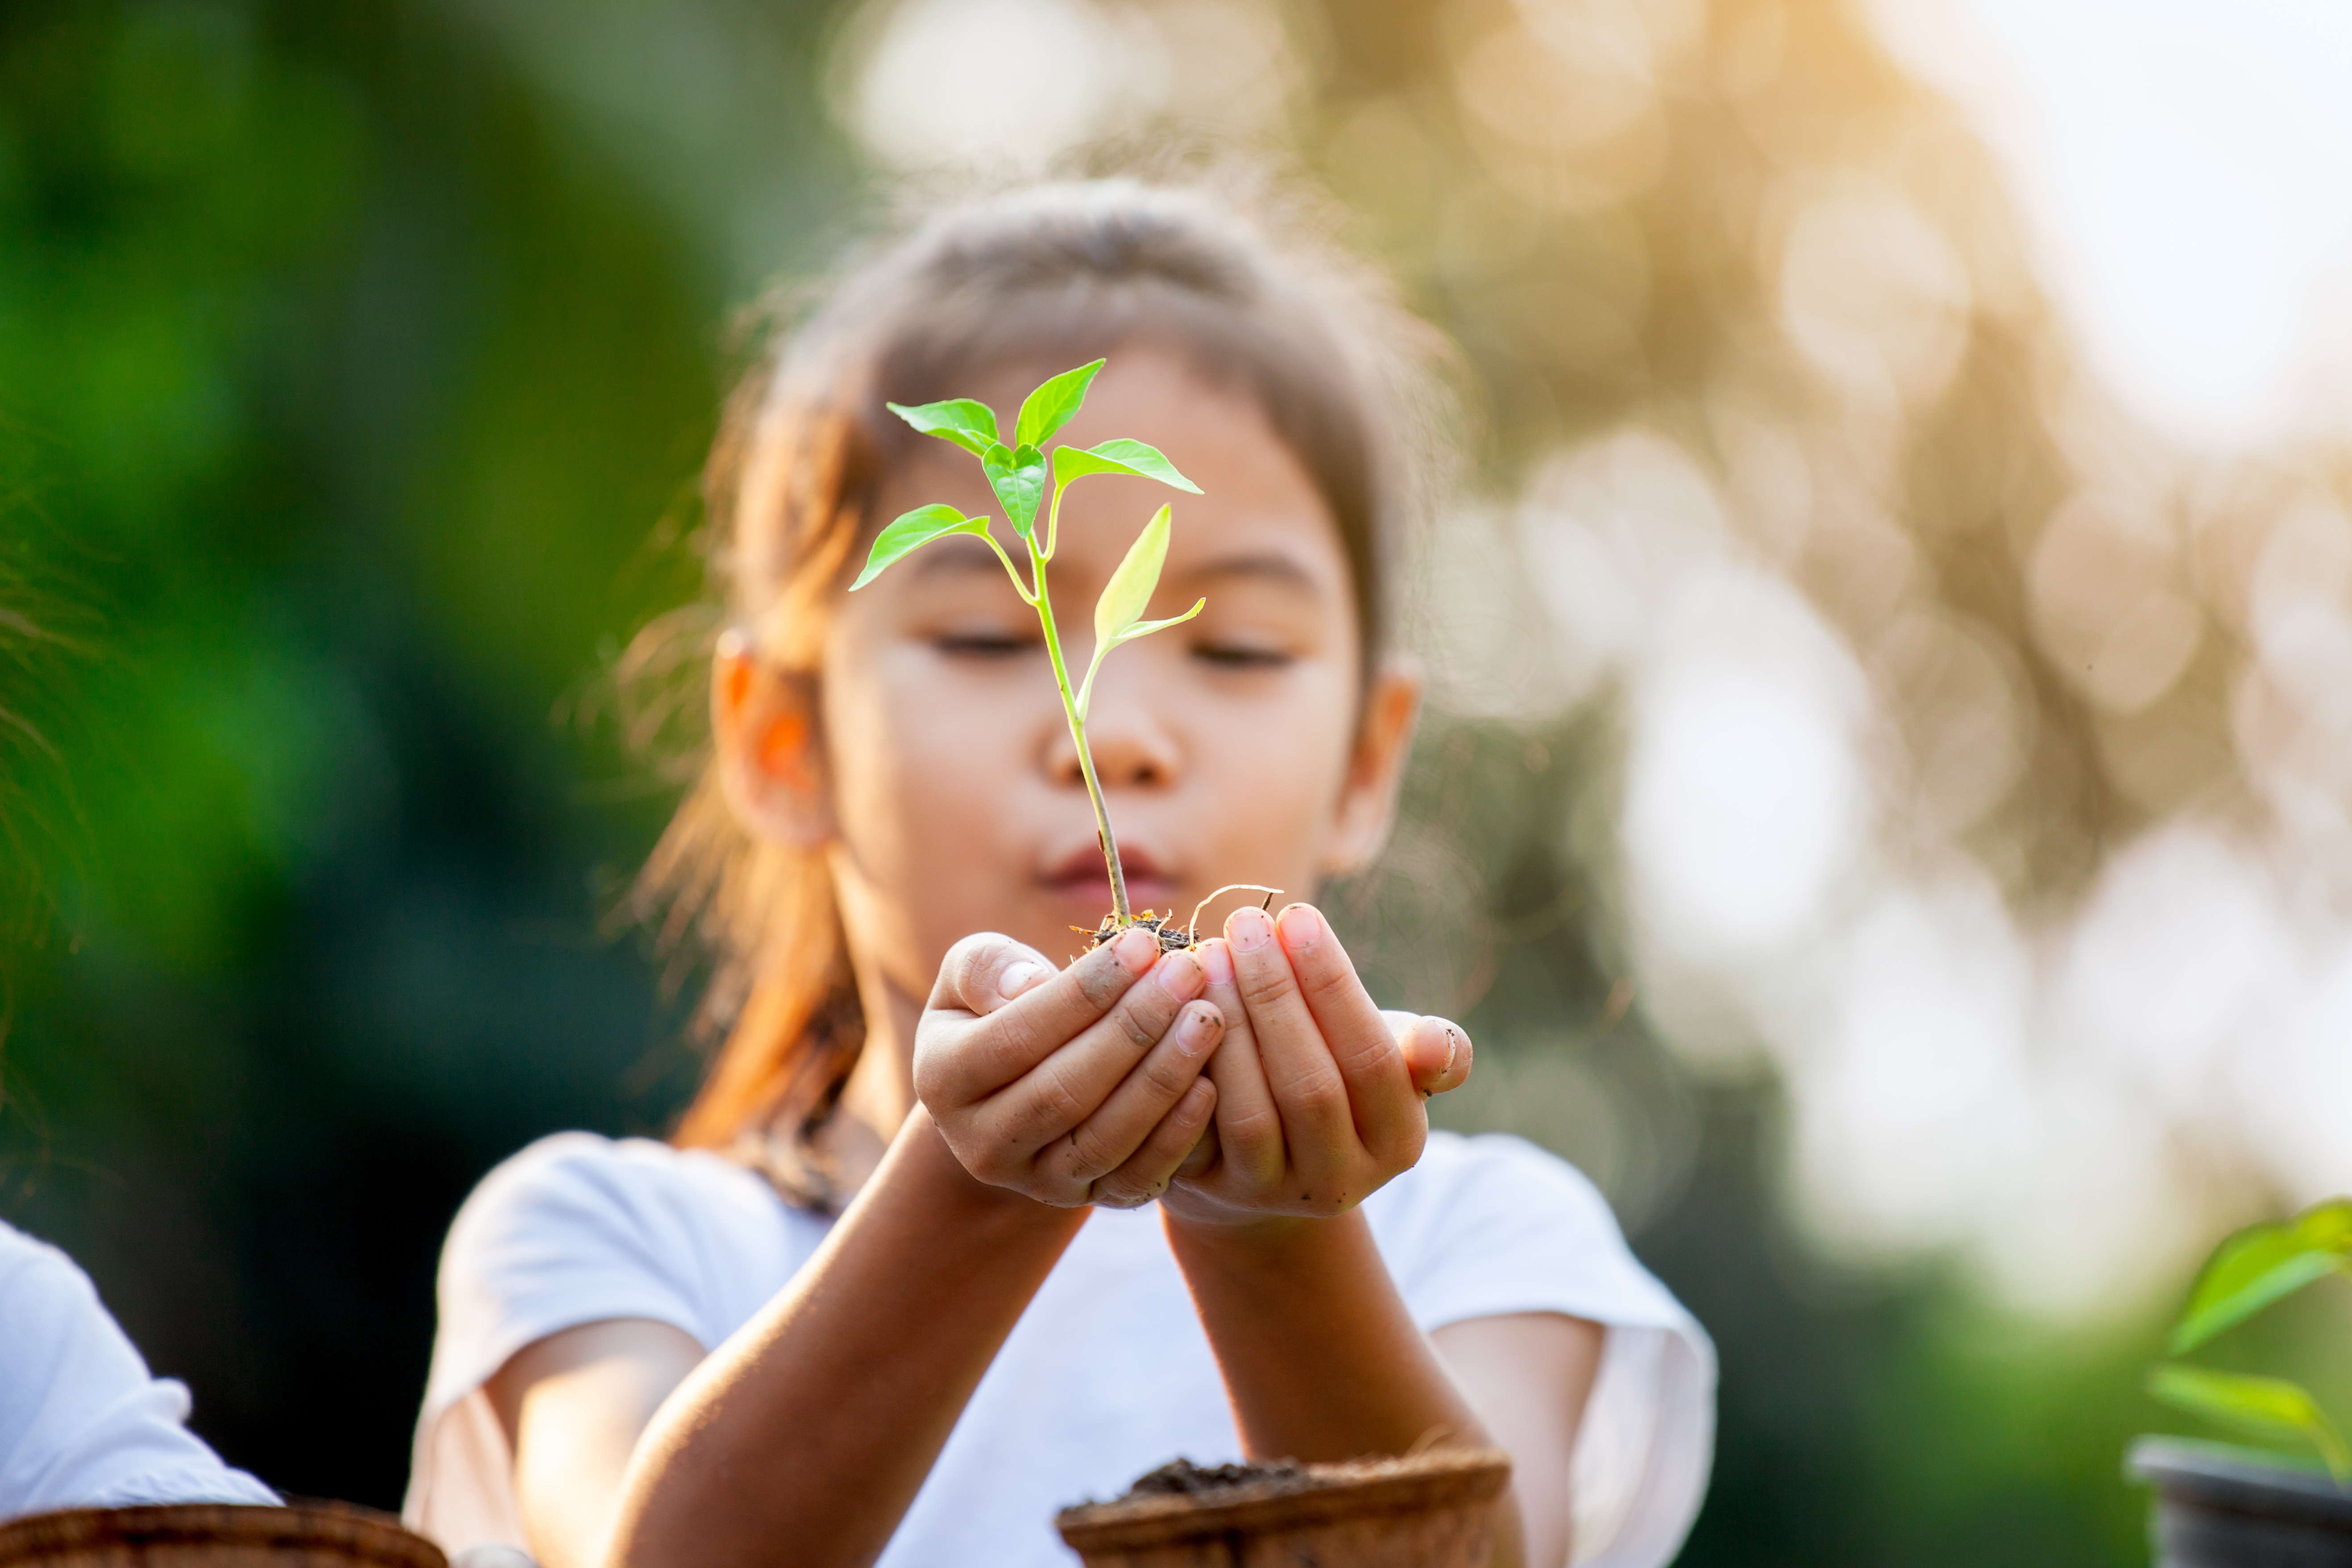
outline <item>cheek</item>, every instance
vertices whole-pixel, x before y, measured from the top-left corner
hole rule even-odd
[[[1218,738],[1201,753],[1218,804],[1216,832],[1230,847],[1220,861],[1262,868],[1252,880],[1272,875],[1296,884],[1286,891],[1289,898],[1307,898],[1329,841],[1352,748],[1360,692],[1351,672],[1319,662],[1273,700],[1224,704],[1228,711],[1207,731]]]
[[[887,645],[851,649],[828,662],[824,686],[827,753],[835,819],[845,846],[871,877],[905,893],[918,875],[928,888],[952,878],[971,860],[986,860],[998,801],[1020,765],[1019,728],[987,700],[952,681],[940,681],[923,649]]]

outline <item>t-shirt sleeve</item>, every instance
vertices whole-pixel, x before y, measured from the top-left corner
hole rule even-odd
[[[251,1476],[226,1465],[184,1426],[191,1405],[186,1387],[173,1380],[153,1378],[138,1352],[104,1308],[88,1277],[64,1253],[0,1225],[0,1518],[71,1508],[173,1502],[277,1503],[277,1496]]]
[[[405,1516],[453,1552],[483,1540],[520,1545],[520,1527],[511,1491],[511,1455],[482,1387],[516,1353],[549,1335],[593,1322],[641,1318],[671,1325],[709,1350],[730,1334],[757,1302],[745,1290],[746,1278],[789,1272],[780,1257],[786,1239],[772,1195],[757,1180],[711,1159],[638,1141],[567,1132],[541,1140],[490,1172],[461,1207],[444,1247],[437,1283],[439,1322],[415,1443]]]
[[[618,1319],[647,1319],[677,1327],[709,1349],[733,1327],[714,1325],[704,1225],[662,1169],[631,1158],[626,1145],[589,1134],[569,1133],[543,1139],[496,1168],[478,1187],[456,1217],[444,1249],[437,1281],[439,1324],[427,1394],[428,1407],[478,1387],[529,1344],[566,1329]]]
[[[1600,1368],[1581,1416],[1571,1473],[1576,1563],[1599,1568],[1654,1568],[1671,1559],[1696,1518],[1711,1467],[1716,1368],[1713,1346],[1696,1321],[1633,1257],[1600,1192],[1566,1163],[1517,1138],[1436,1133],[1420,1168],[1366,1204],[1367,1212],[1409,1309],[1425,1331],[1477,1318],[1549,1310],[1595,1322],[1606,1331]]]

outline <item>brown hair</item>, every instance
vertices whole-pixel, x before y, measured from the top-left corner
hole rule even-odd
[[[813,679],[832,607],[873,529],[872,503],[882,475],[920,439],[882,407],[963,395],[987,375],[1019,367],[1042,376],[1139,342],[1172,353],[1210,383],[1252,398],[1314,479],[1336,519],[1349,563],[1368,664],[1388,637],[1391,555],[1415,494],[1434,396],[1433,339],[1307,222],[1297,199],[1271,205],[1272,224],[1246,220],[1236,203],[1204,191],[1119,178],[1035,185],[939,210],[885,247],[854,258],[819,308],[797,326],[771,330],[757,362],[730,396],[703,480],[709,575],[719,613],[656,623],[631,646],[621,670],[633,733],[644,739],[708,700],[673,679],[667,703],[644,697],[667,677],[699,671],[719,625],[739,628],[779,674]],[[706,745],[687,795],[636,883],[633,912],[658,920],[660,946],[675,954],[693,937],[713,963],[700,1017],[725,1043],[675,1136],[680,1145],[727,1148],[765,1169],[790,1197],[822,1207],[836,1196],[808,1141],[835,1106],[864,1041],[864,1022],[824,857],[746,831],[728,806]]]

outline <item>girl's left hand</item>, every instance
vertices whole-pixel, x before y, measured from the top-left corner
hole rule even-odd
[[[1213,1130],[1162,1197],[1163,1208],[1182,1223],[1231,1226],[1280,1216],[1327,1216],[1343,1212],[1417,1162],[1426,1139],[1425,1099],[1467,1079],[1473,1050],[1465,1032],[1444,1018],[1411,1017],[1399,1028],[1373,1003],[1328,924],[1312,906],[1294,903],[1275,918],[1250,907],[1227,920],[1225,936],[1201,945],[1206,992],[1227,1021],[1223,1039],[1207,1071],[1218,1093]]]

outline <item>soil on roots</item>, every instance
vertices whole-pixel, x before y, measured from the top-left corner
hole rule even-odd
[[[1198,945],[1196,933],[1190,928],[1176,923],[1171,913],[1163,917],[1147,910],[1126,926],[1118,925],[1115,914],[1106,914],[1097,928],[1089,931],[1083,928],[1071,928],[1088,937],[1090,947],[1098,947],[1131,929],[1141,929],[1153,933],[1163,952],[1187,950]]]
[[[1306,1478],[1306,1468],[1292,1460],[1234,1463],[1204,1467],[1181,1457],[1136,1479],[1121,1500],[1137,1498],[1172,1495],[1197,1496],[1256,1482],[1294,1480]]]

